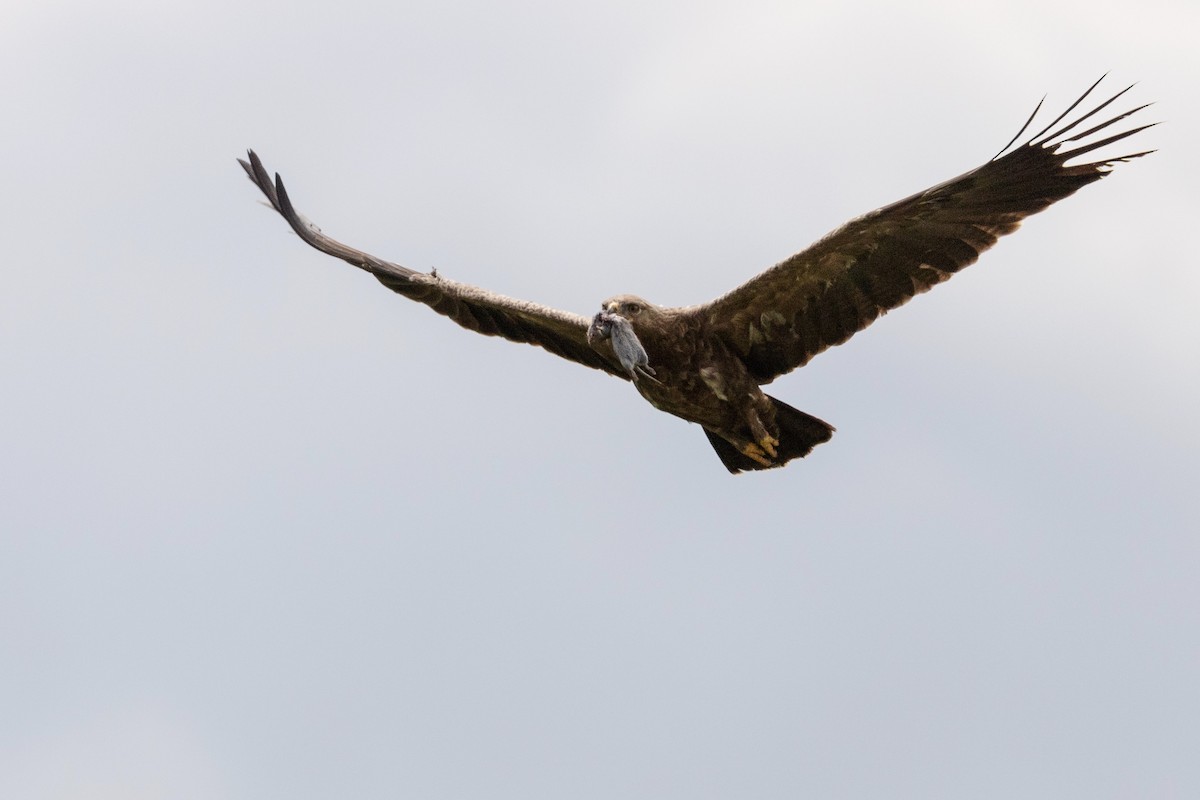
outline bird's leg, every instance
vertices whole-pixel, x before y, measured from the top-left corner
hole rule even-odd
[[[748,412],[748,420],[751,432],[755,440],[757,449],[774,459],[778,455],[776,448],[780,442],[766,430],[756,410],[752,409]],[[752,458],[751,453],[744,453]]]

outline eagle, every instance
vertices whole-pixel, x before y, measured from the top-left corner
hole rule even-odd
[[[538,346],[553,354],[628,381],[653,407],[701,426],[721,462],[732,474],[781,467],[832,438],[834,427],[763,392],[762,387],[809,362],[816,354],[846,341],[882,315],[957,273],[1027,218],[1108,174],[1115,164],[1147,155],[1151,150],[1070,165],[1066,163],[1153,126],[1156,122],[1113,134],[1110,127],[1151,105],[1096,118],[1133,86],[1088,109],[1084,104],[1104,75],[1058,117],[1023,141],[1046,98],[1039,102],[1020,130],[995,157],[978,168],[849,221],[813,244],[711,302],[687,307],[663,307],[628,293],[608,298],[591,318],[508,296],[389,262],[330,238],[295,210],[278,172],[272,179],[254,150],[238,163],[304,243],[368,272],[391,291],[423,304],[470,331]]]

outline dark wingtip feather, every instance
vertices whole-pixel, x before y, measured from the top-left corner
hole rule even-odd
[[[1133,84],[1127,87],[1080,117],[1054,132],[1032,143],[1041,146],[1045,146],[1054,140],[1064,136],[1088,119],[1100,112],[1133,88]],[[1115,117],[1096,127],[1097,130],[1135,113],[1139,109],[1134,110]],[[1076,136],[1083,136],[1087,134],[1079,134]]]
[[[1062,143],[1081,140],[1102,130],[1135,114],[1154,104],[1147,103],[1133,109],[1094,126],[1087,130],[1066,138],[1062,139]],[[1141,130],[1151,125],[1147,125],[1137,130]]]
[[[1014,150],[1014,143],[1021,139],[1042,106],[1045,98],[1039,103],[1033,114],[1017,134],[992,161],[1014,154],[1025,148],[1042,148],[1052,153],[1060,165],[1069,160],[1122,140],[1157,124],[1153,123],[1143,125],[1068,149],[1063,145],[1080,142],[1150,107],[1154,103],[1146,103],[1107,119],[1080,132],[1075,132],[1083,123],[1099,114],[1132,89],[1135,82],[1064,123],[1094,91],[1107,76],[1106,72],[1098,79],[1063,112],[1057,116],[1047,125]],[[1149,150],[1133,154],[1109,158],[1087,164],[1062,167],[1074,175],[1081,176],[1090,169],[1093,175],[1107,171],[1113,164],[1130,160],[1155,151]]]
[[[1127,163],[1135,159],[1157,152],[1157,150],[1149,150],[1105,159],[1098,161],[1064,167],[1064,172],[1068,174],[1094,174],[1107,175],[1117,163]]]
[[[254,150],[248,148],[247,153],[249,161],[239,158],[238,162],[246,173],[248,178],[254,183],[265,196],[275,210],[280,211],[278,200],[274,186],[261,160]]]
[[[288,196],[280,174],[277,171],[274,176],[274,184],[276,196],[278,197],[281,209],[286,215],[295,216],[295,211]]]
[[[1008,143],[998,151],[992,159],[993,161],[1005,153],[1025,132],[1036,117],[1048,96],[1044,95],[1039,101],[1026,121]]]
[[[1107,76],[1107,72],[1098,79],[1075,101],[1063,112],[1040,131],[1031,138],[1031,142],[1037,140],[1066,117],[1087,98],[1104,79]],[[1116,98],[1114,97],[1107,102],[1111,102]],[[1051,136],[1047,139],[1055,137]]]
[[[1150,123],[1142,126],[1106,137],[1098,141],[1087,144],[1059,154],[1064,161],[1071,159],[1124,139],[1158,124],[1159,123]],[[1133,156],[1123,156],[1106,159],[1096,163],[1105,163],[1125,161],[1154,151],[1145,151]],[[1066,141],[1073,141],[1072,138]]]

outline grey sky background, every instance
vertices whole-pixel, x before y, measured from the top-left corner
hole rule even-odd
[[[1200,796],[1200,434],[1196,255],[1200,11],[1194,3],[434,3],[8,3],[0,30],[0,97],[4,98],[0,215],[7,255],[0,304],[0,796],[8,798],[1180,798]],[[652,410],[627,384],[523,346],[472,335],[300,243],[258,199],[233,159],[252,146],[286,179],[297,206],[331,235],[398,262],[585,314],[619,291],[676,306],[714,297],[857,215],[979,165],[1006,143],[1044,92],[1055,114],[1107,69],[1112,90],[1138,80],[1128,105],[1157,100],[1133,148],[1161,149],[1031,220],[973,267],[774,385],[773,394],[838,426],[834,440],[786,469],[731,478],[697,428]]]

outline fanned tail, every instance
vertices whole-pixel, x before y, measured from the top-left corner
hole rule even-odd
[[[779,443],[776,449],[778,454],[769,467],[759,463],[742,453],[730,442],[706,429],[705,433],[717,454],[729,472],[735,474],[745,471],[761,470],[783,466],[792,459],[805,457],[818,445],[828,441],[832,438],[835,428],[822,420],[792,407],[773,397],[767,396],[774,406],[776,421],[779,431]]]

